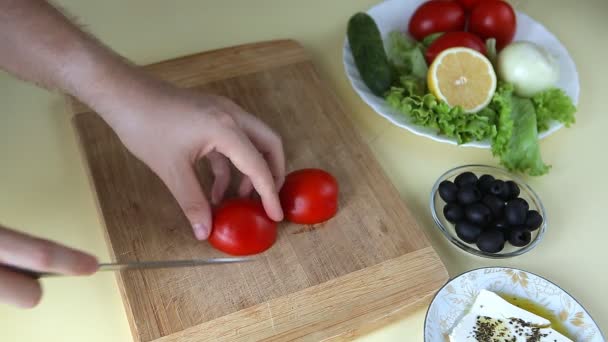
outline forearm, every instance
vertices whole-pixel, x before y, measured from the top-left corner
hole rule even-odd
[[[134,89],[141,89],[141,83],[150,83],[149,79],[140,71],[82,31],[59,11],[45,1],[39,0],[0,0],[0,67],[22,79],[50,88],[54,88],[73,95],[102,114],[109,123],[120,119],[115,117],[113,108],[118,105],[117,101],[122,98],[136,101],[137,94],[129,94]]]

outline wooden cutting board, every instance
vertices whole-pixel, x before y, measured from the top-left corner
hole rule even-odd
[[[251,263],[193,268],[120,272],[117,278],[135,341],[211,341],[302,340],[317,341],[327,338],[344,339],[354,337],[385,324],[425,304],[448,277],[447,272],[397,192],[366,145],[355,131],[346,112],[332,91],[320,77],[302,46],[289,39],[233,47],[194,55],[146,66],[147,71],[178,85],[227,96],[277,130],[283,136],[288,170],[310,167],[322,168],[335,175],[340,185],[340,210],[336,217],[324,224],[310,226],[282,223],[277,243]],[[222,256],[206,243],[195,240],[188,223],[166,187],[150,170],[127,151],[113,132],[97,115],[71,99],[70,106],[96,192],[112,257],[119,261],[205,258]],[[201,162],[199,176],[206,189],[211,182],[206,163]]]

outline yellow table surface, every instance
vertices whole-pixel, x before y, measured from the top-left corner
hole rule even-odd
[[[422,138],[394,126],[377,115],[358,98],[343,73],[341,49],[347,20],[353,12],[368,9],[376,0],[306,1],[286,0],[92,1],[61,0],[57,1],[106,44],[137,63],[144,64],[201,51],[248,42],[293,37],[307,48],[321,72],[341,98],[358,130],[367,141],[434,245],[452,276],[473,268],[495,265],[517,267],[534,272],[556,282],[581,301],[604,329],[608,329],[608,301],[604,296],[608,279],[606,250],[608,237],[604,204],[608,196],[608,183],[605,176],[608,119],[605,89],[608,79],[608,49],[606,43],[608,0],[553,0],[515,1],[517,8],[545,24],[568,48],[580,72],[581,97],[577,123],[573,128],[561,130],[541,143],[543,158],[554,167],[546,177],[528,179],[531,186],[540,194],[548,212],[549,226],[544,240],[535,250],[518,258],[497,261],[477,258],[460,252],[443,238],[433,224],[427,205],[428,194],[433,183],[442,172],[454,166],[471,163],[497,164],[488,150],[461,148]],[[18,81],[0,72],[0,220],[3,224],[87,250],[105,261],[109,258],[94,200],[79,153],[75,136],[60,96]],[[0,341],[131,341],[131,336],[114,275],[100,274],[87,278],[44,279],[45,296],[41,305],[33,310],[21,311],[0,304]],[[422,340],[424,310],[362,339],[368,341]]]

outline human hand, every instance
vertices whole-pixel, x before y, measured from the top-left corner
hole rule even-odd
[[[96,258],[88,254],[58,244],[54,242],[34,237],[5,228],[0,225],[0,301],[22,308],[30,308],[36,306],[40,301],[42,294],[41,286],[37,279],[12,270],[6,266],[41,272],[48,272],[69,275],[86,275],[94,273],[98,267]]]
[[[174,87],[163,82],[149,79],[144,83],[138,82],[132,86],[129,94],[123,94],[118,101],[114,96],[109,102],[99,104],[96,109],[113,128],[127,148],[137,157],[148,165],[163,181],[172,193],[190,222],[197,239],[204,240],[209,236],[212,225],[212,214],[210,205],[203,192],[196,176],[194,164],[203,157],[207,157],[214,175],[214,183],[211,190],[211,201],[214,205],[220,202],[230,182],[229,159],[243,175],[238,191],[240,196],[248,196],[254,187],[260,196],[269,217],[276,221],[282,220],[283,214],[278,197],[278,192],[284,180],[285,172],[284,154],[280,137],[261,121],[248,113],[227,98]]]

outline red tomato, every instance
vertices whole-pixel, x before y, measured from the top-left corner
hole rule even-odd
[[[448,48],[457,47],[465,47],[473,49],[485,55],[486,55],[486,48],[484,42],[476,35],[466,32],[447,32],[435,40],[427,49],[425,53],[425,57],[428,64],[430,65],[437,55]]]
[[[469,11],[473,9],[478,2],[483,1],[485,0],[457,0],[463,7],[466,11]]]
[[[260,253],[271,247],[276,240],[277,234],[277,223],[271,220],[266,214],[262,204],[259,200],[247,199],[240,198],[225,201],[215,212],[213,223],[213,229],[210,235],[209,240],[210,244],[217,249],[228,254],[235,255],[250,255]]]
[[[468,30],[477,35],[484,40],[495,37],[498,50],[502,49],[512,41],[516,31],[516,15],[512,7],[507,2],[500,0],[494,0],[492,1],[481,1],[473,9],[470,16]]]
[[[454,1],[438,0],[423,3],[414,13],[410,21],[408,30],[411,36],[420,41],[428,35],[439,32],[464,31],[466,20],[464,8],[459,3]]]
[[[286,219],[292,222],[302,224],[316,224],[327,220],[334,216],[338,208],[338,184],[335,178],[330,174],[325,171],[318,169],[303,169],[288,174],[279,195]]]

